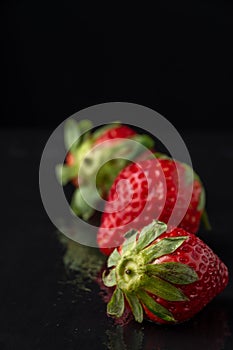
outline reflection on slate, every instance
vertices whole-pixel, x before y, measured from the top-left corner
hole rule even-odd
[[[108,350],[116,350],[121,349],[125,350],[132,349],[137,350],[144,349],[149,350],[156,349],[154,350],[170,349],[182,346],[185,349],[206,349],[217,350],[224,349],[224,345],[231,333],[228,323],[228,316],[226,310],[226,305],[221,300],[217,299],[208,305],[196,316],[187,322],[173,326],[163,326],[144,321],[142,325],[137,324],[133,319],[132,314],[126,310],[120,320],[109,320],[109,328],[104,332],[108,339],[104,341],[103,346],[107,345]],[[73,277],[73,283],[79,291],[91,291],[93,282],[97,282],[101,290],[98,294],[104,302],[104,308],[106,308],[106,304],[110,299],[112,295],[113,289],[105,287],[101,280],[102,273],[106,266],[103,258],[99,255],[97,251],[87,247],[83,247],[78,244],[68,240],[67,250],[64,256],[64,264],[74,272]],[[89,288],[85,287],[85,283],[89,284]],[[84,260],[88,255],[88,261]]]
[[[109,350],[116,350],[121,349],[126,350],[130,349],[139,350],[156,350],[175,349],[177,348],[193,350],[200,349],[206,349],[217,350],[224,349],[224,345],[230,335],[231,335],[224,306],[217,304],[208,307],[196,317],[192,320],[185,324],[172,327],[160,327],[160,326],[144,322],[143,326],[139,326],[134,324],[129,324],[124,327],[118,326],[113,330],[107,330],[108,341],[107,345]]]

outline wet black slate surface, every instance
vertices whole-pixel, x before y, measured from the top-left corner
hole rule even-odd
[[[233,201],[232,194],[233,162],[232,131],[207,132],[189,131],[183,132],[182,136],[187,144],[195,168],[202,178],[207,190],[207,206],[213,229],[210,234],[200,229],[200,235],[215,251],[229,267],[230,275],[230,283],[226,290],[211,303],[198,315],[188,322],[174,327],[160,326],[145,322],[141,325],[131,323],[125,327],[117,326],[106,315],[105,310],[106,306],[99,295],[99,287],[95,282],[87,284],[92,291],[84,291],[66,283],[66,275],[62,260],[64,250],[57,239],[56,230],[45,213],[39,194],[38,177],[39,162],[49,131],[43,130],[7,130],[0,133],[0,140],[2,152],[2,174],[1,191],[2,195],[1,212],[1,239],[0,272],[1,281],[0,296],[0,348],[5,350],[12,349],[36,350],[57,349],[161,349],[233,349],[233,343],[233,294],[232,273],[233,268],[232,249],[233,242],[232,215]]]

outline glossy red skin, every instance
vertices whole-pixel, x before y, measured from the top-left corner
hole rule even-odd
[[[70,166],[74,165],[75,159],[72,153],[68,152],[67,156],[66,157],[66,163],[69,167]]]
[[[181,190],[179,203],[182,209],[182,198],[185,198],[192,184],[187,184],[186,173],[186,169],[181,163],[168,159],[158,159],[157,161],[149,159],[128,166],[120,172],[109,192],[108,199],[101,221],[101,226],[97,235],[97,241],[101,250],[104,254],[108,255],[113,251],[114,247],[119,246],[123,240],[123,234],[132,228],[140,229],[150,223],[153,219],[157,219],[166,223],[168,222],[176,202],[178,189],[178,177],[176,167],[179,167],[180,177],[180,184]],[[198,208],[202,187],[198,180],[194,180],[191,200],[187,211],[179,226],[192,233],[196,233],[199,227],[201,217],[203,210]],[[112,210],[112,206],[111,202],[115,202],[114,213],[107,213]],[[148,185],[147,178],[154,186],[148,189]],[[128,180],[127,184],[122,182],[121,180]],[[111,229],[111,231],[103,230],[105,229]],[[141,214],[145,207],[145,211]]]
[[[160,257],[153,262],[153,264],[167,262],[177,262],[185,264],[193,268],[196,272],[198,274],[199,280],[193,283],[186,285],[176,285],[189,299],[188,301],[170,302],[151,294],[150,294],[154,299],[156,301],[168,309],[173,315],[177,322],[182,322],[191,318],[203,308],[208,303],[225,288],[228,282],[228,271],[226,266],[212,250],[200,239],[195,235],[188,233],[182,229],[176,229],[171,232],[162,234],[158,239],[153,242],[153,245],[165,237],[169,237],[188,236],[188,238],[174,253]],[[157,317],[153,314],[144,306],[143,307],[146,315],[149,320],[160,323],[169,323]]]
[[[95,142],[94,144],[96,145],[109,140],[119,138],[130,138],[135,135],[136,135],[136,132],[130,128],[126,126],[122,125],[124,126],[118,126],[108,130],[107,131],[103,133],[103,135],[98,138]]]
[[[68,153],[66,157],[66,164],[69,166],[73,166],[75,162],[75,158],[73,154],[69,152]],[[75,187],[79,187],[78,178],[73,178],[71,182],[72,182],[72,183]]]

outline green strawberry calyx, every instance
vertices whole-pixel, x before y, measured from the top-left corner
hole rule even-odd
[[[188,236],[167,237],[161,238],[158,242],[154,242],[160,235],[166,231],[167,225],[159,221],[154,220],[152,223],[142,229],[140,233],[134,229],[125,234],[125,240],[119,253],[117,247],[109,257],[107,262],[108,272],[104,270],[103,277],[103,282],[108,287],[115,287],[112,297],[107,306],[107,313],[112,316],[118,318],[123,315],[125,307],[126,300],[136,321],[141,323],[143,320],[143,307],[159,318],[171,323],[175,323],[176,321],[171,312],[166,308],[157,302],[153,296],[161,298],[168,301],[181,302],[189,300],[177,286],[193,283],[199,279],[195,270],[185,264],[174,262],[167,262],[157,263],[156,259],[174,252],[184,243]]]
[[[145,134],[136,134],[128,139],[121,138],[121,142],[114,142],[114,139],[95,145],[96,141],[108,130],[115,128],[121,125],[118,121],[104,126],[92,131],[93,126],[90,120],[81,120],[79,123],[72,119],[68,119],[64,125],[64,142],[67,153],[70,153],[72,157],[72,164],[57,164],[56,171],[57,178],[61,185],[65,185],[72,180],[78,179],[78,185],[73,194],[71,202],[71,208],[75,214],[87,221],[94,213],[96,204],[109,190],[118,174],[129,162],[137,157],[142,153],[144,149],[141,145],[149,149],[153,149],[154,142],[150,136]],[[88,197],[88,202],[87,204],[81,193],[85,193]],[[131,140],[137,141],[132,146]],[[98,191],[93,190],[94,185]],[[81,186],[84,191],[79,191]]]

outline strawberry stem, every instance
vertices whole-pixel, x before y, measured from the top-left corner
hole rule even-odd
[[[154,300],[148,293],[168,301],[181,302],[188,300],[184,292],[175,285],[189,284],[195,282],[198,278],[197,273],[188,266],[177,262],[171,263],[161,263],[155,260],[164,255],[169,255],[178,249],[188,237],[186,236],[168,237],[164,237],[158,242],[155,241],[166,229],[166,224],[155,220],[152,223],[143,228],[140,233],[133,230],[126,233],[125,240],[120,254],[116,248],[108,260],[108,267],[112,267],[109,273],[103,272],[103,283],[108,287],[116,286],[112,297],[108,304],[107,309],[108,314],[120,318],[124,311],[124,300],[127,300],[136,321],[142,322],[143,318],[143,311],[142,307],[146,308],[156,316],[168,322],[176,322],[171,312],[162,305]]]

